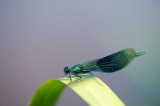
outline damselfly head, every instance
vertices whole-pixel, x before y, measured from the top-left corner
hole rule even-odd
[[[67,74],[68,74],[70,70],[69,69],[67,65],[64,69],[64,73]]]

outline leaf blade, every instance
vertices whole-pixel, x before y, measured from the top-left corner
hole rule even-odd
[[[41,85],[37,90],[34,95],[31,101],[30,102],[29,106],[54,106],[56,104],[59,97],[62,92],[66,86],[65,84],[57,80],[56,80],[52,79],[54,80],[48,80]]]
[[[77,77],[72,77],[73,82],[71,84],[67,85],[73,90],[84,100],[90,105],[95,106],[107,106],[105,105],[114,106],[123,106],[125,105],[113,91],[101,80],[99,78],[92,76],[88,74],[84,74],[79,76],[83,77],[79,80],[78,81],[79,77],[77,80]],[[63,78],[59,81],[61,81],[67,84],[69,82],[64,82],[67,80],[63,80]]]
[[[63,91],[67,84],[73,91],[74,91],[85,101],[90,105],[95,106],[107,106],[105,105],[114,106],[123,106],[125,105],[113,91],[102,81],[98,78],[90,75],[88,74],[84,74],[80,75],[83,78],[79,79],[79,77],[72,76],[72,84],[69,77],[64,77],[56,79],[52,79],[45,82],[38,88],[30,102],[29,106],[52,106],[56,105],[57,102],[60,95]]]

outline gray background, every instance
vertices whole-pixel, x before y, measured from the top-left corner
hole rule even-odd
[[[125,48],[135,48],[137,52],[142,51],[147,52],[144,56],[136,58],[128,67],[118,72],[110,74],[94,73],[95,76],[97,76],[105,82],[127,105],[132,106],[138,105],[153,106],[160,105],[160,85],[159,81],[160,69],[160,22],[160,0],[43,0],[0,0],[0,106],[25,106],[32,95],[39,85],[46,80],[60,77],[64,75],[63,71],[64,65],[72,66],[78,63],[82,63],[86,61],[102,57],[118,51]],[[58,103],[58,106],[87,106],[87,104],[77,95],[71,89],[67,88]]]

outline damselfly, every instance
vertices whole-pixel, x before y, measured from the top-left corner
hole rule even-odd
[[[83,64],[78,64],[72,67],[73,68],[68,68],[68,66],[65,67],[64,70],[65,75],[69,74],[70,80],[72,81],[70,73],[71,74],[72,74],[76,76],[81,78],[82,77],[77,75],[85,73],[91,73],[92,71],[95,72],[99,72],[110,73],[118,71],[122,69],[128,65],[134,58],[135,57],[143,55],[146,52],[142,52],[136,53],[134,49],[130,48],[126,48],[128,49],[125,49],[110,55],[102,58],[96,59],[82,63]]]

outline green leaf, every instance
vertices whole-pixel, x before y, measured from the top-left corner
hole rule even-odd
[[[61,93],[64,89],[67,84],[72,90],[73,90],[84,100],[90,105],[95,106],[123,106],[125,105],[111,89],[102,81],[99,78],[91,76],[92,75],[86,74],[81,74],[83,75],[79,75],[83,78],[75,77],[76,76],[72,75],[72,82],[71,84],[70,78],[66,77],[59,78],[57,79],[49,80],[43,83],[38,89],[34,95],[29,105],[32,106],[51,106],[55,105]]]
[[[33,97],[29,105],[30,106],[54,106],[56,103],[60,95],[66,86],[65,84],[57,80],[51,79],[53,80],[49,80],[45,82],[38,88]]]

